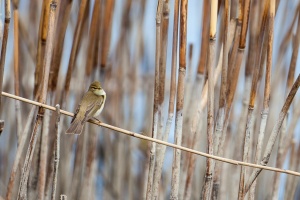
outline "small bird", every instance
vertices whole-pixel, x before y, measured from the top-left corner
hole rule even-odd
[[[95,81],[89,86],[89,90],[86,92],[77,108],[77,109],[71,123],[70,127],[66,130],[66,134],[81,134],[83,128],[86,121],[99,115],[101,112],[104,106],[106,98],[106,94],[104,90],[102,88],[100,82],[96,81]]]

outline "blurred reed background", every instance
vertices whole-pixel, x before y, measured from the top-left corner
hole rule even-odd
[[[296,0],[156,0],[27,0],[1,0],[1,26],[0,87],[3,91],[53,106],[58,105],[55,112],[2,96],[1,101],[1,119],[0,126],[3,130],[0,139],[0,199],[58,199],[63,193],[69,199],[235,199],[299,199],[299,177],[249,167],[233,165],[124,135],[118,132],[88,123],[80,137],[64,134],[70,123],[71,118],[61,114],[60,109],[74,112],[83,94],[93,80],[99,80],[107,94],[106,104],[100,118],[103,122],[147,136],[218,156],[246,162],[299,171],[300,157],[299,133],[300,99],[296,93],[300,84],[298,59],[300,35],[300,2]]]

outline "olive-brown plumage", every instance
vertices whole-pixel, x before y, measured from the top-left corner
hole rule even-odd
[[[85,122],[94,117],[98,116],[101,112],[104,106],[106,98],[106,94],[104,90],[102,88],[100,82],[96,81],[94,81],[90,86],[88,91],[86,92],[77,108],[77,109],[71,123],[70,127],[66,130],[66,134],[81,134],[82,131],[84,126]]]

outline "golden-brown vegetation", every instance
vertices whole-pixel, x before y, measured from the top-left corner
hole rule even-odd
[[[2,94],[0,100],[1,112],[0,129],[4,128],[0,138],[0,199],[132,199],[290,199],[298,197],[297,184],[300,166],[300,149],[297,123],[300,116],[298,91],[300,80],[298,59],[300,35],[300,3],[296,1],[272,0],[213,0],[209,1],[167,0],[80,0],[32,0],[24,2],[3,0],[5,7],[1,29],[0,86]],[[107,101],[100,118],[104,123],[93,120],[86,124],[82,135],[76,136],[64,134],[73,115],[76,107],[87,87],[94,80],[99,80],[107,94]],[[194,34],[192,26],[199,27],[200,34],[196,42],[190,39]],[[285,180],[280,174],[287,174]]]

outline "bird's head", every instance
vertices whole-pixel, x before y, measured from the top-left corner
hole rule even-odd
[[[105,95],[105,91],[103,90],[99,81],[95,81],[92,83],[91,84],[89,88],[89,92],[90,91],[97,95],[102,96],[100,95]]]

